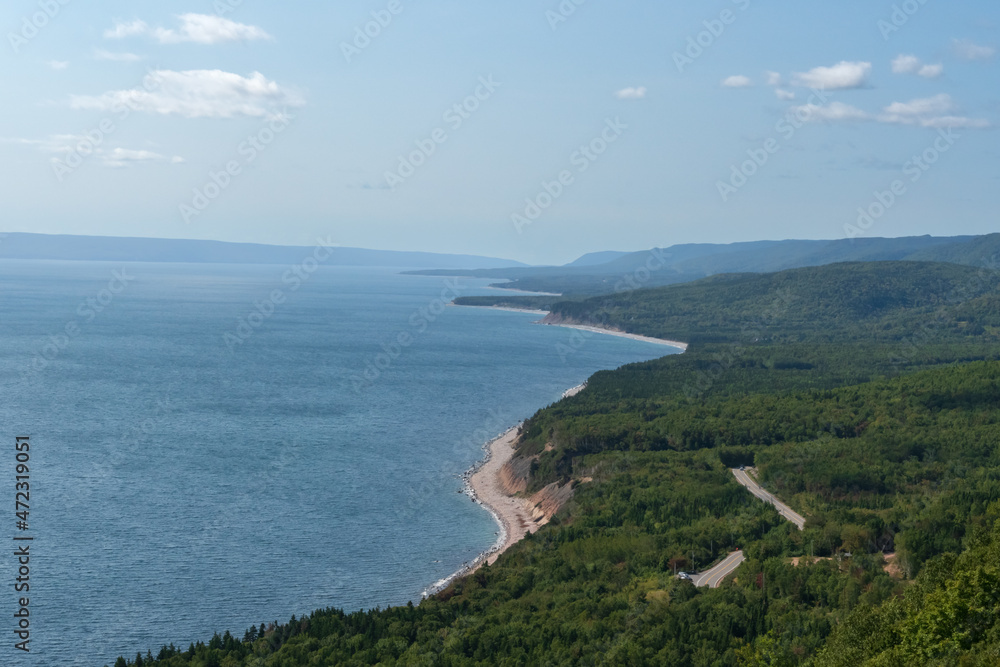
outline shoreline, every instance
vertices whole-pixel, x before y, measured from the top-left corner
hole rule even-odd
[[[462,305],[456,307],[467,308],[472,308],[496,310],[501,311],[523,313],[544,316],[548,315],[549,311],[534,309],[519,308],[506,306],[484,306]],[[457,304],[451,303],[450,306],[454,306]]]
[[[443,590],[455,580],[474,572],[484,563],[493,564],[501,554],[521,539],[529,532],[535,532],[539,526],[532,520],[527,500],[507,494],[501,487],[499,475],[501,469],[515,454],[514,444],[520,434],[523,421],[483,445],[485,457],[461,476],[464,482],[463,491],[472,501],[487,510],[500,528],[497,540],[490,548],[449,576],[434,583],[422,592],[422,599],[435,594]],[[582,389],[583,385],[569,390]]]
[[[450,575],[433,583],[424,590],[421,597],[425,598],[440,592],[457,579],[473,573],[484,563],[492,564],[508,549],[529,533],[533,533],[541,527],[532,517],[530,501],[524,498],[507,494],[501,484],[500,473],[504,465],[513,458],[516,452],[514,447],[523,425],[522,421],[483,445],[484,457],[462,475],[464,493],[474,502],[488,511],[500,529],[495,543],[488,549]],[[545,323],[549,326],[556,326],[621,337],[633,340],[672,347],[685,352],[688,347],[687,343],[654,338],[603,328],[585,325]],[[498,306],[463,306],[471,308],[485,308],[547,316],[549,311],[522,309]],[[588,387],[585,382],[563,392],[561,399],[574,397]]]
[[[618,330],[590,325],[584,325],[564,323],[547,323],[540,321],[534,323],[548,326],[555,326],[573,329],[593,333],[611,335],[637,341],[673,347],[686,352],[689,347],[688,343],[633,334]],[[511,312],[525,313],[543,316],[548,316],[551,312],[537,309],[518,308],[506,306],[472,306],[460,305],[464,308],[481,308]],[[457,305],[453,303],[448,305]]]
[[[637,334],[633,334],[617,330],[589,325],[563,324],[543,323],[547,326],[555,326],[579,330],[594,333],[611,335],[637,341],[667,346],[676,348],[686,352],[689,345],[688,343],[650,337]]]

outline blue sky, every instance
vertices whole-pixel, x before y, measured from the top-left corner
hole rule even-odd
[[[722,0],[695,3],[511,0],[501,3],[450,0],[264,3],[259,0],[148,1],[8,0],[0,11],[3,30],[0,123],[3,231],[197,238],[299,245],[327,235],[348,246],[486,254],[539,263],[560,263],[597,249],[633,250],[679,243],[791,238],[973,234],[996,231],[995,193],[1000,189],[1000,75],[1000,9],[995,0],[813,3]]]

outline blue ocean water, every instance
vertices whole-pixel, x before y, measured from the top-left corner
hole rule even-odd
[[[486,281],[405,276],[383,269],[324,268],[298,276],[287,267],[3,261],[0,265],[0,500],[9,510],[0,521],[0,540],[14,538],[14,437],[31,435],[31,517],[31,589],[31,654],[13,650],[16,563],[10,554],[0,560],[0,665],[105,665],[121,654],[208,639],[215,630],[241,635],[248,627],[331,606],[352,610],[405,603],[494,544],[497,528],[489,514],[462,494],[460,475],[481,457],[484,442],[551,402],[594,372],[675,352],[662,346],[532,324],[537,315],[443,305],[456,296],[487,294]]]

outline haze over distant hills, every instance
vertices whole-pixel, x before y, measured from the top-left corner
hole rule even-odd
[[[727,244],[687,244],[621,255],[601,264],[593,264],[588,259],[602,254],[589,255],[563,267],[511,267],[461,272],[453,271],[419,271],[424,274],[463,275],[510,280],[503,287],[532,291],[590,295],[616,291],[616,286],[625,279],[631,288],[660,286],[687,282],[723,273],[763,273],[846,262],[891,261],[936,261],[967,265],[979,265],[1000,252],[1000,233],[985,236],[869,238],[831,240],[801,240],[763,241]]]
[[[197,240],[109,237],[12,233],[0,237],[0,259],[32,259],[55,260],[249,264],[293,264],[312,254],[314,247],[282,246]],[[335,252],[327,264],[341,266],[470,269],[527,266],[511,260],[467,255],[372,250],[355,248],[335,247]]]

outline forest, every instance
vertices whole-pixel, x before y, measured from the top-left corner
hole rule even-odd
[[[418,604],[353,612],[329,608],[231,630],[185,647],[166,646],[119,658],[114,667],[280,667],[296,665],[503,665],[888,666],[1000,664],[1000,356],[1000,275],[994,262],[977,266],[917,262],[843,263],[767,274],[721,275],[686,284],[553,302],[550,310],[561,319],[691,342],[687,353],[595,374],[584,392],[541,410],[524,425],[517,455],[531,460],[530,491],[554,482],[574,484],[574,497],[548,525],[507,551],[499,560]],[[754,465],[763,485],[808,519],[801,532],[737,484],[729,468]],[[704,569],[736,549],[743,549],[748,560],[719,589],[698,589],[674,572]]]

